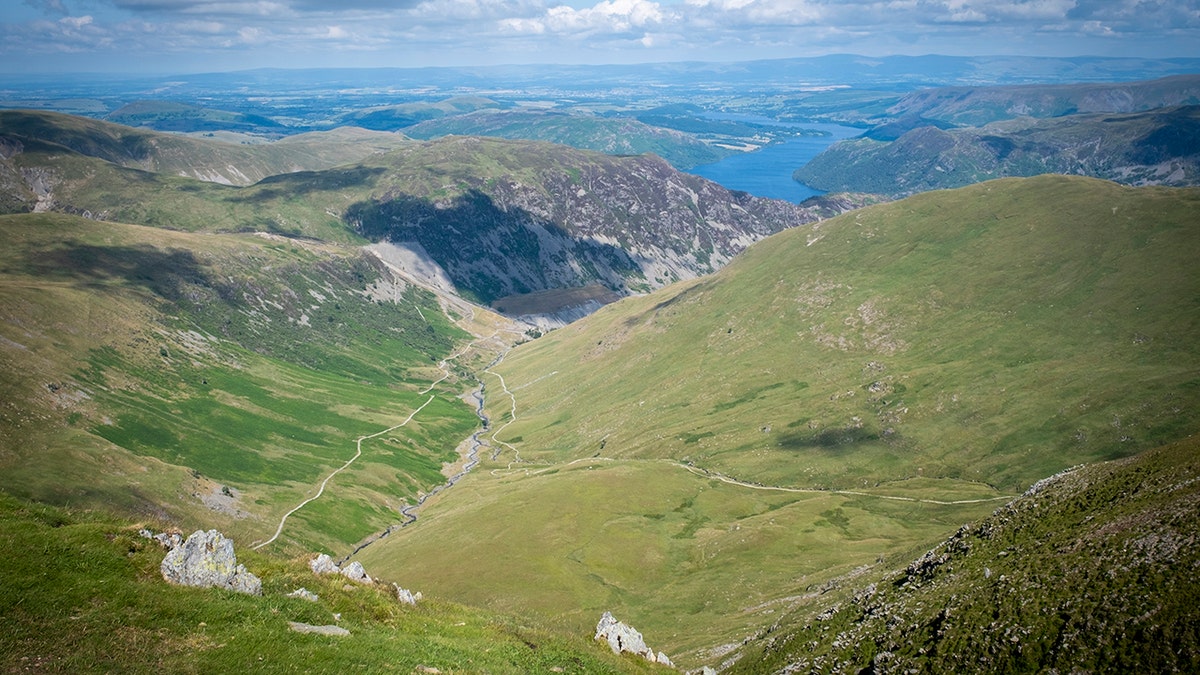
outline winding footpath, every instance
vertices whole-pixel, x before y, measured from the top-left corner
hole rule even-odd
[[[425,402],[415,410],[401,423],[371,434],[359,437],[356,441],[356,454],[344,464],[330,473],[321,483],[316,494],[301,503],[283,515],[273,536],[267,540],[252,546],[252,549],[257,550],[271,544],[280,536],[288,518],[305,506],[319,498],[323,493],[328,483],[338,474],[351,466],[362,454],[362,445],[363,441],[375,438],[405,426],[422,410],[434,400],[435,396],[431,394]]]
[[[469,446],[464,458],[464,465],[445,482],[420,495],[415,504],[406,505],[399,510],[404,520],[393,524],[369,537],[336,562],[339,566],[363,550],[399,529],[409,526],[416,521],[418,512],[427,500],[454,486],[479,464],[479,450],[488,444],[483,437],[490,429],[490,420],[485,411],[486,384],[477,377],[478,387],[470,394],[476,401],[475,413],[481,422],[481,427],[468,438]],[[450,375],[448,362],[461,356],[479,344],[496,339],[498,331],[489,336],[479,338],[469,343],[457,353],[440,362],[439,367],[443,370],[444,376],[433,383],[422,393],[426,393]],[[488,372],[506,356],[511,346],[502,343],[502,348],[496,358],[480,372]],[[513,412],[515,416],[515,396],[513,402]],[[505,392],[512,395],[505,386]]]
[[[939,500],[891,495],[885,495],[859,491],[834,489],[800,488],[777,486],[768,486],[739,480],[717,473],[695,467],[691,465],[671,461],[671,463],[684,468],[694,474],[717,480],[729,484],[751,489],[795,493],[808,493],[831,494],[867,497],[888,500],[939,505],[962,505],[1014,499],[1017,495],[1003,495],[994,497],[957,500]]]

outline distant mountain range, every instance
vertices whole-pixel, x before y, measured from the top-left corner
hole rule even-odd
[[[917,127],[891,142],[862,138],[838,142],[794,173],[795,179],[821,190],[871,192],[896,197],[927,190],[957,187],[997,177],[1059,173],[1099,177],[1131,185],[1161,185],[1184,186],[1200,184],[1200,105],[1125,114],[1084,114],[1042,119],[1026,118],[997,122],[978,128],[942,129],[932,126]]]
[[[549,112],[517,111],[482,111],[419,123],[404,129],[404,133],[413,138],[428,139],[449,135],[479,135],[513,139],[541,140],[614,155],[634,155],[653,153],[665,159],[677,169],[685,170],[698,165],[715,162],[738,151],[706,143],[689,134],[659,126],[651,126],[635,119]]]
[[[1200,181],[1200,74],[1133,83],[932,89],[908,95],[888,109],[889,120],[858,137],[836,143],[794,173],[795,179],[816,189],[867,192],[896,197],[932,189],[959,187],[990,178],[1057,173],[1093,176],[1132,185],[1197,185]]]
[[[1152,80],[1118,83],[1052,84],[1034,84],[1019,86],[962,87],[937,87],[907,94],[888,109],[888,115],[902,119],[917,118],[941,121],[957,126],[980,126],[992,122],[1020,117],[1047,118],[1090,113],[1132,113],[1167,107],[1200,105],[1200,74],[1187,74]]]

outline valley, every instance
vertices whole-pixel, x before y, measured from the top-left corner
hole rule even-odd
[[[635,86],[624,67],[438,71],[438,87],[420,87],[431,72],[235,73],[188,77],[147,100],[148,82],[61,84],[70,98],[36,107],[87,107],[92,118],[44,110],[0,110],[0,536],[7,550],[53,551],[41,574],[24,558],[2,563],[17,591],[1,593],[0,665],[14,671],[168,670],[482,672],[667,672],[665,667],[587,640],[606,611],[635,627],[682,672],[1186,670],[1200,659],[1193,552],[1200,398],[1200,230],[1194,126],[1192,61],[961,60],[825,59],[644,68]],[[157,544],[137,532],[187,532],[219,528],[264,585],[262,598],[164,586]],[[798,175],[829,194],[776,199],[756,170],[793,161],[767,152],[812,142]],[[308,564],[318,552],[370,571],[368,585],[315,575]],[[349,629],[346,638],[288,633],[288,621]],[[4,96],[43,101],[32,84]],[[294,103],[319,90],[323,103]]]

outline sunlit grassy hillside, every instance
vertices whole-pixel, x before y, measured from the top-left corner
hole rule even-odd
[[[527,607],[582,625],[597,608],[619,609],[685,666],[714,662],[712,646],[736,642],[771,622],[783,605],[910,556],[1049,474],[1079,463],[1125,456],[1187,436],[1200,426],[1200,280],[1192,267],[1200,242],[1200,192],[1128,188],[1094,180],[1049,176],[999,181],[861,210],[806,229],[791,230],[757,244],[716,275],[622,302],[516,350],[488,378],[497,455],[491,465],[424,510],[421,521],[361,554],[372,567],[404,571],[450,597]]]
[[[49,214],[0,216],[5,245],[0,255],[0,487],[20,497],[147,514],[190,526],[219,527],[248,543],[272,536],[282,515],[316,492],[322,480],[357,454],[356,439],[395,427],[419,409],[410,424],[364,442],[362,458],[329,484],[324,495],[289,519],[277,548],[345,554],[362,538],[402,519],[397,509],[444,480],[442,464],[456,460],[455,446],[479,424],[474,414],[458,397],[464,386],[451,380],[426,392],[444,374],[436,365],[468,336],[450,323],[429,293],[397,285],[385,268],[356,248],[249,235],[198,235]]]
[[[1200,528],[1200,439],[1193,437],[1119,462],[1090,465],[1054,478],[982,521],[966,526],[931,551],[882,576],[864,577],[845,591],[807,600],[743,650],[733,672],[854,672],[864,668],[931,672],[1194,672],[1200,664],[1200,581],[1195,573],[1200,553],[1194,542]]]
[[[754,247],[717,275],[609,309],[514,353],[498,370],[519,392],[520,418],[499,436],[504,440],[520,439],[524,459],[554,461],[578,457],[671,458],[762,483],[844,488],[871,488],[919,478],[985,483],[1010,492],[1073,463],[1127,455],[1192,432],[1200,422],[1194,415],[1200,372],[1200,277],[1194,273],[1194,253],[1200,249],[1200,191],[1130,188],[1088,179],[1048,177],[998,181],[857,211],[806,229],[788,231]]]

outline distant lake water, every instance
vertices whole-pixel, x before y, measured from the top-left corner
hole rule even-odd
[[[796,138],[752,152],[733,155],[719,162],[695,167],[688,172],[704,177],[732,190],[741,190],[757,196],[781,199],[797,203],[822,193],[792,179],[792,173],[836,141],[862,134],[863,129],[831,124],[784,124],[763,117],[722,115],[721,118],[741,120],[829,132],[828,136]]]

